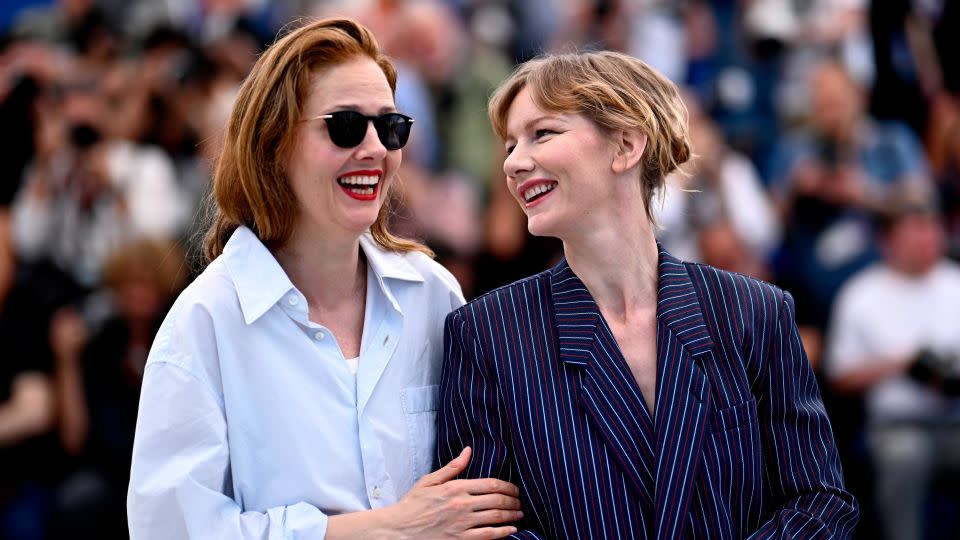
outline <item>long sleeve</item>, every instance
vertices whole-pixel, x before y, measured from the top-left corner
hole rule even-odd
[[[501,398],[494,376],[484,364],[482,347],[469,336],[469,329],[460,311],[450,313],[446,320],[444,338],[444,363],[441,377],[437,451],[440,464],[445,464],[458,455],[464,447],[470,446],[473,452],[470,462],[462,475],[466,478],[482,478],[493,477],[514,483],[518,482],[508,447],[509,430],[501,410]],[[509,538],[532,540],[546,537],[530,528],[530,513],[527,509],[527,518],[516,524],[519,532]],[[528,503],[521,492],[522,503]]]
[[[159,361],[148,366],[143,383],[127,504],[131,539],[203,538],[248,539],[324,538],[328,517],[315,507],[302,502],[269,509],[265,512],[244,512],[231,496],[232,486],[225,414],[216,394],[201,377],[189,371],[179,363]]]
[[[830,426],[812,370],[802,347],[794,316],[794,304],[791,296],[785,293],[778,302],[779,314],[769,325],[755,329],[772,337],[770,343],[763,343],[753,352],[764,357],[754,392],[757,397],[767,479],[777,507],[768,520],[751,535],[750,539],[795,537],[810,538],[851,538],[858,519],[858,509],[852,495],[844,489],[841,469]]]

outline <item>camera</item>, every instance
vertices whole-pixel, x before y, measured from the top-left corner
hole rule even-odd
[[[71,125],[69,129],[69,140],[74,147],[79,150],[87,150],[102,140],[102,136],[97,128],[91,124],[82,122]]]
[[[916,354],[908,372],[909,376],[919,382],[937,389],[944,394],[950,396],[960,396],[960,358],[955,354],[934,351],[929,348],[923,348]]]

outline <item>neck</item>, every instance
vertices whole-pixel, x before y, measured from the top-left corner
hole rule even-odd
[[[645,215],[642,211],[643,221],[629,229],[615,226],[594,229],[589,233],[576,238],[564,239],[564,253],[570,267],[584,283],[605,316],[624,317],[639,310],[656,309],[657,296],[659,252],[650,225],[646,220]]]
[[[279,263],[295,286],[305,295],[309,305],[328,308],[353,301],[358,291],[365,283],[366,277],[360,255],[359,237],[348,237],[334,238],[312,235],[297,231],[284,246],[276,250],[274,254]]]

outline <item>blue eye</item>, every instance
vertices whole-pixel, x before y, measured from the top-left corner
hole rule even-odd
[[[556,132],[552,130],[548,129],[539,129],[535,131],[535,138],[538,139],[542,138],[549,135],[555,134]]]

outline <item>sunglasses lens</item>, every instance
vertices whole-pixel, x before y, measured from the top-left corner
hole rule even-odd
[[[396,150],[402,148],[406,143],[409,137],[411,124],[410,119],[403,115],[396,113],[389,113],[380,116],[374,120],[374,124],[381,142],[387,150]]]
[[[332,142],[341,148],[353,148],[360,144],[366,135],[368,122],[372,119],[380,141],[388,150],[396,150],[402,148],[406,143],[408,139],[412,122],[410,118],[398,113],[389,113],[376,117],[368,117],[356,111],[339,111],[330,114],[326,119],[329,135]]]
[[[360,144],[365,136],[368,123],[367,117],[355,111],[339,111],[331,114],[327,121],[328,130],[331,140],[338,146],[344,148],[351,148]]]

